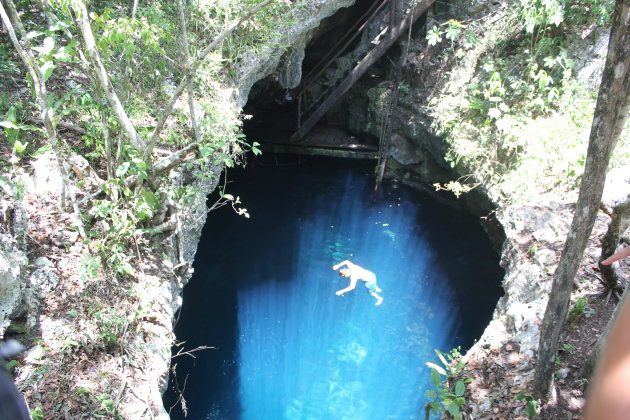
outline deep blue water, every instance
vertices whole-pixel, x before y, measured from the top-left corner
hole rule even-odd
[[[425,390],[431,389],[430,372],[423,362],[435,360],[434,348],[446,351],[455,346],[468,347],[483,332],[501,292],[499,285],[503,271],[475,217],[433,203],[428,197],[400,188],[384,187],[378,198],[373,197],[372,166],[339,160],[313,159],[299,161],[293,156],[276,165],[273,160],[261,161],[246,171],[230,175],[229,192],[240,197],[251,216],[248,220],[226,207],[210,214],[195,261],[195,275],[184,291],[184,302],[176,329],[178,340],[186,342],[186,349],[203,345],[217,347],[195,353],[196,357],[176,357],[179,387],[184,384],[188,419],[255,420],[305,419],[312,420],[367,420],[424,418]],[[380,307],[360,281],[356,289],[340,297],[334,293],[349,283],[330,267],[346,258],[376,273],[384,301]],[[175,403],[172,392],[164,395],[167,409]],[[170,415],[174,419],[184,418],[177,406]]]

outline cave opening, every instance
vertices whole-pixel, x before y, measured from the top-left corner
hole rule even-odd
[[[301,68],[301,80],[299,85],[291,88],[281,87],[277,74],[273,74],[255,83],[249,92],[248,101],[243,110],[245,116],[243,128],[249,139],[265,145],[274,144],[285,144],[298,141],[309,143],[308,139],[292,139],[291,137],[305,120],[351,69],[351,60],[361,58],[352,55],[352,51],[362,43],[371,44],[367,20],[373,15],[377,19],[380,13],[386,13],[389,7],[386,1],[357,0],[353,6],[339,9],[336,13],[323,20],[313,34],[311,40],[306,46]],[[378,139],[364,131],[351,129],[346,122],[348,104],[341,99],[322,119],[310,133],[311,143],[331,145],[351,139],[359,138],[362,145],[372,148],[378,148]],[[399,53],[399,48],[395,45],[361,77],[361,89],[381,83],[389,70],[389,65]],[[355,103],[351,107],[365,107],[365,103]],[[300,99],[302,95],[302,110],[298,111]]]
[[[173,419],[328,419],[415,418],[424,416],[424,391],[432,388],[427,361],[436,361],[434,349],[469,348],[487,326],[502,290],[500,284],[503,274],[496,251],[476,217],[395,182],[386,182],[377,195],[373,194],[375,161],[264,153],[262,157],[250,157],[246,168],[228,171],[229,193],[240,197],[250,217],[238,216],[228,204],[209,215],[194,262],[194,275],[184,290],[182,306],[176,317],[175,334],[181,345],[174,347],[173,369],[163,403]],[[287,141],[296,128],[296,109],[288,91],[270,77],[255,83],[243,112],[252,116],[243,127],[249,141],[267,143]],[[373,3],[362,0],[353,8],[343,9],[321,25],[320,33],[307,48],[303,69],[305,74],[348,23]],[[348,284],[331,267],[346,259],[375,272],[384,300],[379,307],[362,285],[340,297],[334,293]],[[379,83],[386,70],[378,64],[365,76],[369,83]],[[323,125],[343,127],[343,113],[336,111],[327,116]],[[363,133],[347,133],[366,136],[366,144],[379,142]]]

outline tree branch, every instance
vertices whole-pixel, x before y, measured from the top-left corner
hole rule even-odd
[[[190,68],[191,59],[189,51],[188,37],[186,28],[185,11],[183,0],[178,0],[178,14],[180,26],[182,46],[184,50],[184,55],[186,68]],[[194,82],[192,78],[190,78],[187,87],[190,116],[192,129],[197,142],[201,142],[201,136],[197,124],[194,105]]]
[[[155,164],[154,169],[156,175],[159,175],[189,160],[191,154],[197,152],[199,148],[199,143],[193,143],[182,149],[174,153],[167,157],[160,160]]]
[[[238,20],[232,23],[216,38],[203,50],[202,50],[191,64],[187,73],[175,90],[168,105],[164,109],[160,115],[154,131],[150,139],[146,149],[146,153],[150,153],[157,142],[167,120],[171,114],[175,104],[178,99],[191,80],[193,80],[197,69],[209,53],[216,49],[223,41],[230,34],[245,21],[275,0],[266,0],[253,8]]]

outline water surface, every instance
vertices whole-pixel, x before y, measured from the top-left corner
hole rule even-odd
[[[248,220],[226,207],[210,214],[195,261],[195,275],[184,291],[184,303],[175,332],[188,348],[204,345],[218,348],[195,353],[197,358],[177,357],[179,386],[184,384],[189,419],[277,420],[281,419],[348,420],[412,419],[423,418],[424,390],[431,389],[430,372],[423,362],[435,360],[434,348],[446,351],[458,345],[469,347],[487,324],[500,292],[498,285],[502,274],[498,260],[475,218],[431,202],[429,198],[407,190],[386,187],[376,199],[372,193],[371,165],[338,160],[285,158],[280,161],[260,161],[246,172],[227,177],[236,180],[228,186],[229,192],[240,197],[251,216]],[[376,273],[384,301],[380,307],[362,284],[339,298],[334,293],[349,283],[330,268],[346,258]],[[167,408],[174,403],[174,396],[168,392],[164,399]],[[184,418],[175,409],[171,418]]]

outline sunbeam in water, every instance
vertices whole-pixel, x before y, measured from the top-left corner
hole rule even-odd
[[[387,189],[376,200],[371,193],[373,180],[359,168],[342,167],[339,160],[316,165],[306,164],[289,167],[259,167],[249,171],[230,187],[241,196],[252,217],[246,220],[228,212],[210,216],[195,263],[197,272],[186,290],[176,335],[191,348],[199,344],[222,347],[204,352],[192,366],[180,368],[188,373],[186,397],[190,418],[257,420],[295,419],[332,420],[413,419],[424,418],[425,390],[431,389],[430,372],[423,362],[435,360],[434,349],[447,350],[456,345],[469,346],[487,322],[498,297],[501,272],[496,257],[474,218],[432,204],[428,199],[403,189]],[[339,297],[334,292],[347,286],[349,281],[331,268],[345,259],[376,273],[383,301],[379,307],[361,280],[355,289]],[[219,319],[206,319],[202,313],[209,307],[207,316],[221,316],[216,307],[224,308],[226,325]],[[224,329],[226,334],[198,331],[202,329]]]

